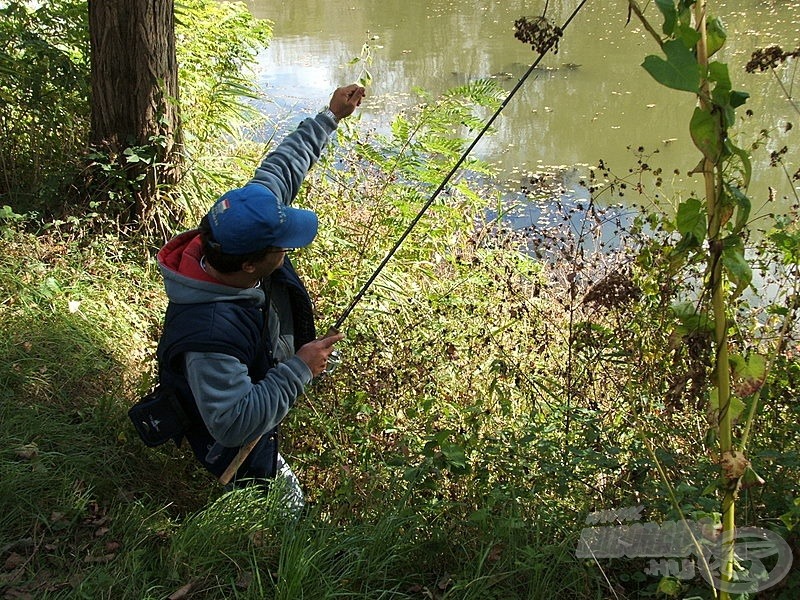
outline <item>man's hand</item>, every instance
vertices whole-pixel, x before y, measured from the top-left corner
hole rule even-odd
[[[360,104],[365,95],[365,88],[356,84],[352,84],[347,86],[341,87],[334,91],[328,106],[338,120],[340,120],[352,114]]]
[[[334,348],[334,344],[344,339],[344,334],[339,332],[314,340],[304,345],[297,351],[297,355],[310,369],[314,377],[320,375],[326,368],[328,359]]]

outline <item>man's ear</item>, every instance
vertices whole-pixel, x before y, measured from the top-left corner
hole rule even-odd
[[[246,261],[242,263],[241,270],[246,273],[251,274],[255,272],[256,268],[255,263],[251,261]]]

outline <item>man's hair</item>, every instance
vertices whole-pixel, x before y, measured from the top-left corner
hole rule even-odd
[[[214,239],[207,216],[204,216],[200,222],[199,227],[205,259],[212,267],[221,273],[233,273],[241,270],[244,262],[257,262],[263,259],[271,249],[271,246],[254,252],[243,254],[227,254],[222,251],[219,243]]]

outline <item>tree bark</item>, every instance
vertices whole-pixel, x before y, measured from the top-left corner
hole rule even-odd
[[[91,123],[90,144],[108,153],[109,161],[124,171],[128,191],[120,193],[119,182],[107,182],[105,189],[117,192],[110,195],[109,200],[127,197],[124,209],[117,205],[120,217],[132,224],[136,221],[151,216],[155,197],[161,186],[175,183],[180,173],[181,128],[178,101],[179,97],[175,34],[174,0],[88,0],[91,50]],[[123,154],[127,151],[145,160],[130,160],[130,156]],[[114,209],[113,202],[108,207]]]

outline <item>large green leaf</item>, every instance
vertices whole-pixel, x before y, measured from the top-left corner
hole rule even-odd
[[[692,236],[695,240],[699,242],[705,239],[707,228],[707,221],[704,208],[700,200],[696,198],[690,198],[679,205],[676,218],[676,225],[679,232],[684,236]]]
[[[736,422],[746,407],[743,401],[738,397],[732,394],[730,394],[728,398],[728,405],[727,410],[729,411],[732,421]],[[714,387],[710,393],[709,399],[711,414],[714,424],[718,425],[720,413],[719,392],[718,387]]]
[[[747,358],[736,354],[730,356],[730,363],[734,380],[735,393],[739,396],[743,398],[750,396],[760,389],[765,381],[767,373],[767,362],[765,357],[756,353],[751,353]]]
[[[752,271],[744,255],[744,246],[741,237],[737,235],[732,235],[725,239],[722,254],[722,264],[731,280],[736,286],[733,293],[733,298],[739,296],[747,287],[752,280]]]
[[[729,128],[735,125],[735,108],[744,103],[749,94],[742,92],[733,92],[728,67],[726,64],[715,61],[709,64],[708,71],[709,80],[716,83],[712,93],[712,101],[723,111],[724,119],[724,127]]]
[[[717,116],[708,110],[696,107],[690,122],[690,133],[693,141],[707,159],[715,163],[719,160],[723,146],[721,125]]]
[[[678,13],[673,0],[656,0],[656,4],[658,8],[664,16],[664,22],[662,30],[666,35],[670,36],[674,33],[676,25],[678,21]]]
[[[647,56],[642,65],[654,79],[663,85],[675,89],[698,93],[700,88],[701,76],[701,70],[693,53],[680,40],[671,40],[662,45],[667,60],[654,55]]]
[[[672,304],[671,308],[679,323],[676,327],[676,331],[681,334],[701,332],[710,332],[714,330],[714,322],[705,312],[698,312],[697,306],[690,302],[680,302]]]
[[[751,95],[747,92],[733,90],[730,95],[730,104],[734,109],[744,104]]]
[[[712,97],[714,101],[720,104],[727,104],[729,101],[729,96],[732,86],[727,64],[716,61],[711,61],[708,66],[708,74],[709,80],[716,83]]]
[[[710,57],[722,48],[727,38],[727,34],[722,22],[717,16],[708,20],[706,25],[707,39],[707,55]]]
[[[769,238],[771,241],[782,254],[782,262],[786,265],[800,265],[800,231],[796,221],[786,216],[778,216],[774,227],[769,233]]]
[[[751,202],[748,196],[737,186],[726,184],[725,189],[726,193],[736,207],[737,211],[737,217],[734,226],[734,233],[739,233],[746,225],[748,221],[751,209]],[[749,158],[748,163],[749,166]]]
[[[687,49],[694,49],[701,38],[700,34],[691,23],[681,23],[676,29],[674,38],[680,40]]]

